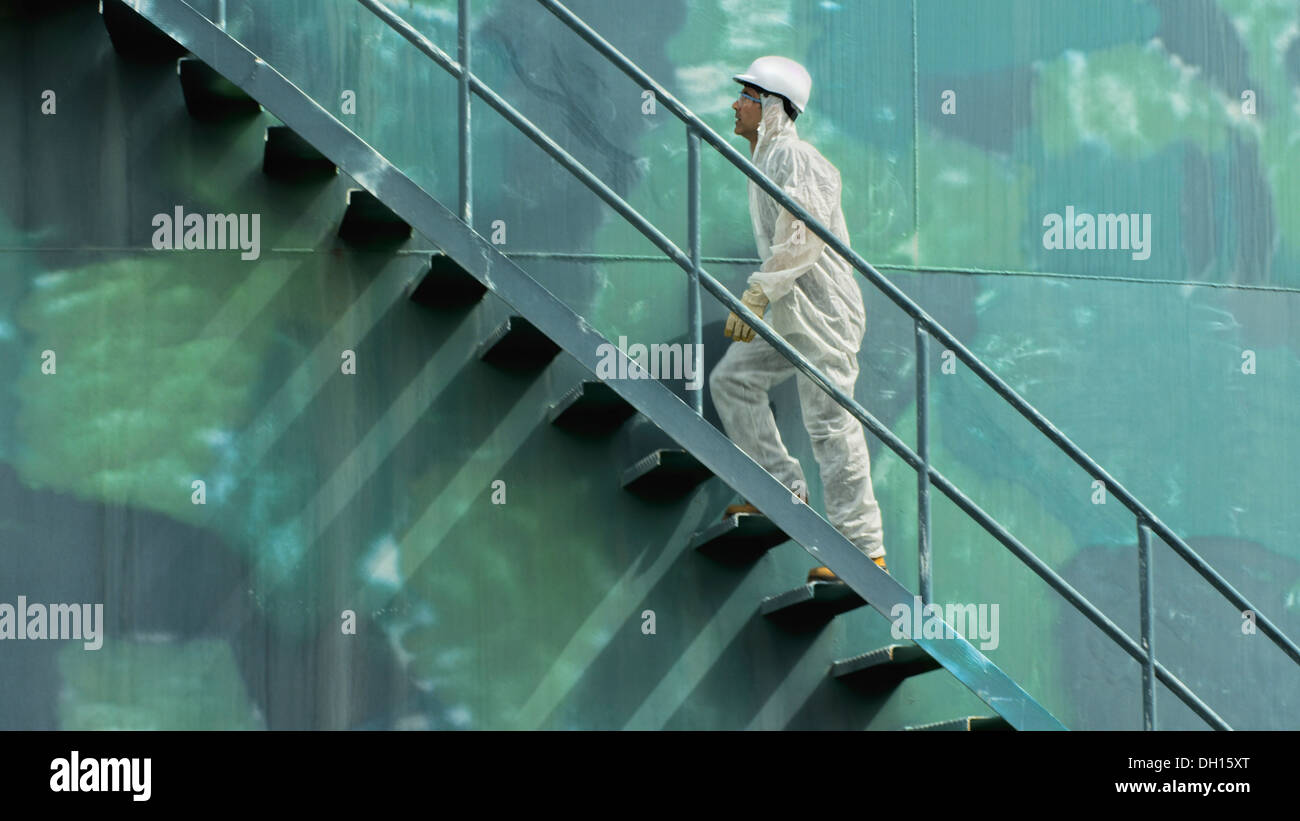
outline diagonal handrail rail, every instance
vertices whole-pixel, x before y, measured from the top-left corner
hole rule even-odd
[[[927,486],[932,483],[1143,666],[1145,726],[1153,727],[1154,682],[1158,678],[1203,719],[1217,728],[1230,729],[1227,724],[1154,658],[1150,619],[1142,620],[1142,646],[1129,636],[929,464],[924,452],[923,408],[918,407],[919,457],[853,400],[831,385],[830,381],[699,267],[697,242],[690,258],[600,180],[471,73],[377,0],[357,0],[377,16],[472,91],[580,179],[731,310],[737,313],[807,376],[826,391],[918,472],[918,484],[924,505],[928,510]],[[1000,395],[1094,477],[1100,479],[1137,517],[1140,547],[1145,533],[1153,529],[1232,603],[1255,613],[1257,626],[1299,664],[1300,649],[1149,510],[921,308],[823,226],[648,75],[556,0],[537,0],[632,78],[649,87],[688,127],[689,136],[704,138],[859,270],[916,321],[918,353],[924,352],[926,332],[945,343]],[[1142,562],[1143,613],[1149,612],[1149,564]],[[926,360],[921,356],[918,366],[918,389],[925,380]],[[698,158],[692,164],[693,188],[698,182]],[[926,593],[926,561],[922,558],[922,591]],[[922,532],[929,529],[922,513]],[[692,227],[693,241],[699,229]]]
[[[425,236],[436,238],[444,253],[527,318],[590,371],[596,372],[601,357],[596,352],[609,341],[489,242],[272,67],[181,0],[121,0],[252,97]],[[771,509],[774,522],[815,556],[844,569],[841,578],[876,610],[886,615],[892,606],[912,601],[910,591],[871,563],[852,561],[862,555],[848,540],[807,505],[789,505],[789,491],[656,379],[616,380],[610,386],[720,476],[726,476],[753,501]],[[1062,724],[962,636],[944,623],[949,639],[918,637],[914,640],[959,681],[1018,729],[1064,729]],[[575,163],[548,138],[534,131],[527,133]],[[573,170],[587,181],[591,172],[579,167]]]
[[[1153,530],[1225,597],[1241,609],[1252,611],[1261,630],[1296,663],[1300,665],[1300,648],[1255,608],[1228,582],[1135,496],[1030,404],[915,302],[876,270],[871,264],[838,238],[661,85],[557,0],[536,0],[546,9],[632,79],[653,91],[657,101],[665,105],[695,134],[702,138],[836,251],[917,323],[919,340],[922,329],[945,344],[1000,396],[1094,478],[1099,480],[1136,516],[1141,546],[1144,528]]]
[[[825,377],[698,266],[698,254],[687,257],[616,194],[461,65],[452,60],[400,18],[372,0],[358,0],[460,80],[463,95],[472,90],[611,205],[724,304],[738,314],[804,373],[829,393],[919,473],[920,484],[932,482],[967,513],[1144,666],[1145,696],[1151,696],[1154,678],[1159,678],[1208,723],[1227,729],[1227,725],[1153,658],[1146,618],[1143,623],[1144,650],[939,473],[926,461],[923,436],[918,432],[921,455],[916,454],[849,397],[836,390]],[[1052,439],[1088,470],[1107,484],[1131,510],[1137,505],[1140,553],[1146,557],[1145,536],[1152,527],[1227,598],[1256,613],[1257,625],[1291,656],[1300,662],[1300,652],[1273,625],[1140,503],[941,327],[855,253],[840,246],[838,240],[652,80],[641,74],[679,117],[686,117],[691,140],[703,136],[742,170],[876,284],[916,320],[918,352],[923,352],[927,332],[945,342],[1009,402]],[[1143,613],[1149,613],[1149,568],[1144,561]],[[605,42],[625,72],[641,72]],[[139,11],[154,4],[147,0],[125,0]],[[554,13],[565,8],[551,0],[538,0]],[[465,188],[462,184],[462,225],[468,215]],[[462,12],[459,38],[464,49],[466,15]],[[468,152],[461,151],[462,180],[467,171]],[[918,387],[923,383],[924,357],[918,367]],[[859,574],[851,568],[844,575],[849,582]],[[355,178],[368,188],[368,174]],[[1144,709],[1148,728],[1152,714]],[[918,407],[918,427],[924,411]],[[462,140],[469,129],[462,128]]]
[[[743,317],[766,339],[785,355],[798,368],[835,397],[839,403],[845,407],[913,467],[918,470],[918,477],[925,482],[933,481],[936,486],[947,495],[965,512],[1012,551],[1019,558],[1052,586],[1064,595],[1069,601],[1102,629],[1107,635],[1144,665],[1144,718],[1149,729],[1152,725],[1153,711],[1148,708],[1153,696],[1153,682],[1157,678],[1171,687],[1180,698],[1207,721],[1216,726],[1227,729],[1227,725],[1207,707],[1176,678],[1154,659],[1154,654],[1149,641],[1149,618],[1151,601],[1149,597],[1150,568],[1147,562],[1149,530],[1153,527],[1164,528],[1163,524],[1151,516],[1149,521],[1138,513],[1139,549],[1142,567],[1143,629],[1143,642],[1146,647],[1145,651],[1138,647],[1135,642],[1116,627],[1109,619],[1075,591],[1030,551],[1018,542],[997,523],[926,462],[924,450],[923,427],[918,433],[921,455],[915,454],[854,401],[837,391],[822,374],[762,323],[714,279],[698,268],[698,244],[694,243],[692,258],[690,260],[653,226],[606,186],[588,170],[575,160],[498,96],[476,78],[466,69],[454,62],[398,17],[382,7],[377,7],[373,0],[359,0],[365,5],[423,50],[445,69],[457,76],[464,94],[472,89],[510,122],[562,164],[590,188],[604,199],[657,245],[674,261],[694,276],[698,276],[698,281],[725,305]],[[899,296],[906,300],[917,313],[912,314],[917,321],[917,332],[918,352],[923,352],[927,332],[932,333],[936,330],[946,332],[900,292]],[[883,577],[879,580],[867,578],[859,568],[848,567],[843,575],[855,589],[862,586],[874,588],[888,577],[872,567],[871,575]],[[361,168],[353,175],[357,180],[378,195],[376,188],[389,188],[385,185],[394,170],[388,167],[385,174],[374,175],[366,168]],[[791,211],[806,218],[807,213],[778,189],[770,192]],[[942,660],[952,660],[952,656],[927,642],[919,642],[933,655]],[[751,165],[747,168],[742,168],[748,175],[758,174],[760,178],[756,180],[767,190],[774,186]],[[707,127],[699,123],[707,132],[696,133],[695,129],[688,122],[688,130],[693,140],[702,135],[712,134],[713,138],[720,140],[714,132],[707,131]],[[1024,407],[1017,406],[1022,413],[1038,413],[1026,402],[1004,385]],[[884,279],[863,260],[850,252],[852,260],[866,266],[869,279],[873,279],[869,274],[874,273],[876,278]],[[142,6],[149,7],[155,4],[149,0],[125,0],[140,12]],[[466,191],[462,186],[462,217],[457,223],[468,228],[465,219],[468,213],[464,197]],[[819,235],[826,230],[809,217],[804,222]],[[924,358],[918,369],[918,389],[923,385]],[[1230,592],[1238,597],[1247,609],[1254,609],[1224,581]],[[466,173],[467,152],[461,151],[462,175]],[[818,553],[817,540],[804,545],[814,554]],[[737,477],[755,467],[751,463],[746,467],[743,462],[736,464],[747,469],[738,471]],[[783,520],[791,517],[791,512],[777,513],[775,518]],[[490,277],[491,269],[481,272],[488,284],[492,284]],[[463,49],[466,42],[466,35],[463,28],[459,37]],[[548,0],[538,0],[545,5],[564,8]],[[1268,622],[1257,612],[1257,623],[1262,625]],[[828,544],[826,548],[827,553],[835,553],[835,545]],[[958,354],[964,353],[978,362],[968,351],[960,347]],[[939,333],[934,334],[944,341],[955,341],[949,334],[946,340]],[[827,243],[834,245],[838,241],[831,235]],[[468,128],[462,128],[462,139],[466,138]],[[461,10],[468,8],[465,0],[461,0]],[[461,25],[465,25],[466,15],[461,14]],[[812,513],[813,518],[825,525],[824,521]],[[1273,636],[1266,631],[1275,642],[1281,646],[1277,637]],[[672,96],[660,89],[666,100]],[[1232,598],[1228,591],[1220,590],[1227,597]],[[1000,382],[989,370],[988,376]],[[922,415],[922,409],[918,408],[918,421]],[[674,427],[679,427],[681,423],[671,422]],[[1077,454],[1087,459],[1080,449]],[[946,662],[944,666],[955,672]],[[693,164],[698,168],[698,157]],[[1282,635],[1281,641],[1290,642]],[[184,6],[182,0],[174,0]],[[254,67],[253,74],[259,77]],[[761,496],[755,496],[756,500],[761,500]],[[1213,569],[1205,565],[1212,574]],[[969,687],[971,682],[963,680]],[[892,284],[884,281],[892,289]],[[1195,557],[1194,551],[1187,549]],[[697,177],[692,183],[699,182]],[[246,84],[240,84],[247,90]],[[393,195],[401,200],[398,194]],[[743,158],[739,158],[742,162],[746,162]],[[1050,426],[1043,418],[1044,423]]]
[[[1233,603],[1256,613],[1257,623],[1296,663],[1300,665],[1300,648],[1249,604],[1234,588],[1137,498],[1021,396],[922,308],[817,220],[663,87],[557,0],[536,0],[626,74],[655,92],[657,102],[663,104],[729,161],[822,239],[930,334],[945,344],[987,384],[1093,477],[1103,482],[1109,491],[1141,520],[1146,522],[1177,552]]]

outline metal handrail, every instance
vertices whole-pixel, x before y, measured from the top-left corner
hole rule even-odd
[[[698,219],[698,155],[691,161],[690,257],[686,254],[593,174],[482,82],[378,0],[357,0],[462,83],[461,88],[473,91],[610,205],[720,301],[737,314],[797,368],[826,391],[914,469],[918,470],[918,492],[921,496],[922,588],[928,595],[928,485],[934,485],[1144,666],[1144,696],[1153,686],[1151,679],[1158,678],[1209,724],[1227,730],[1228,725],[1153,657],[1149,619],[1143,619],[1143,644],[1139,645],[928,463],[924,425],[925,411],[918,407],[918,456],[860,405],[833,386],[827,378],[699,266]],[[1140,527],[1152,528],[1227,599],[1256,614],[1256,624],[1299,664],[1300,650],[1170,529],[937,322],[810,215],[661,86],[555,0],[537,0],[627,74],[648,88],[688,127],[688,148],[702,137],[861,272],[915,320],[918,349],[918,399],[927,393],[921,386],[928,381],[928,361],[924,355],[926,333],[945,343],[990,386],[1094,477],[1102,481],[1138,518]],[[1144,724],[1154,725],[1153,697],[1144,699]],[[458,40],[465,49],[467,14],[461,13]],[[1148,582],[1143,585],[1143,613],[1149,612]],[[467,153],[462,152],[462,179],[468,178]],[[692,306],[693,333],[698,334],[698,309]],[[1145,579],[1149,579],[1149,565],[1144,565]]]
[[[265,61],[182,0],[108,0],[129,3],[146,20],[249,95],[425,237],[435,237],[439,248],[467,274],[501,297],[589,371],[596,372],[602,362],[597,350],[611,342],[481,235]],[[860,550],[807,505],[789,505],[790,491],[665,386],[653,378],[611,381],[611,389],[695,455],[715,475],[725,477],[757,503],[770,510],[773,521],[822,562],[839,568],[843,581],[875,610],[887,616],[896,604],[913,604],[914,595],[895,579],[860,559]],[[913,641],[954,677],[1017,729],[1062,730],[1066,727],[958,632],[942,637],[913,636]]]
[[[1216,571],[1139,500],[981,361],[948,331],[869,263],[812,216],[719,135],[652,78],[557,0],[536,0],[631,78],[647,87],[696,134],[702,137],[732,163],[857,269],[873,284],[917,322],[918,353],[922,348],[923,333],[928,332],[946,344],[987,384],[1092,476],[1101,481],[1136,517],[1139,528],[1152,529],[1229,601],[1241,608],[1254,612],[1258,627],[1299,665],[1300,648],[1257,610]],[[1143,571],[1143,578],[1150,580],[1149,564]],[[927,574],[923,572],[923,588],[927,586]]]

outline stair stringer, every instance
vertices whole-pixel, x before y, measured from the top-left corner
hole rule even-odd
[[[276,70],[181,0],[126,0],[133,9],[256,100],[415,229],[438,244],[448,256],[537,327],[595,375],[601,357],[597,352],[609,341],[529,275]],[[792,504],[789,491],[657,380],[609,380],[609,386],[753,504],[771,513],[770,518],[819,562],[827,566],[887,619],[894,605],[913,606],[913,594],[879,568],[809,506]],[[1066,730],[1055,717],[963,637],[939,639],[914,638],[915,642],[1016,730]]]

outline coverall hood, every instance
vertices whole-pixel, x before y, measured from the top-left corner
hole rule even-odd
[[[795,124],[786,113],[781,97],[769,94],[762,99],[762,117],[758,127],[758,135],[752,160],[757,164],[776,139],[786,136],[798,139]]]

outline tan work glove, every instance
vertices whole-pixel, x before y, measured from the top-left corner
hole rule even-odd
[[[740,342],[749,342],[755,337],[755,331],[738,316],[735,312],[731,312],[724,328],[724,333],[727,337]],[[769,301],[759,285],[753,284],[745,291],[741,298],[742,304],[762,319],[769,304]]]

